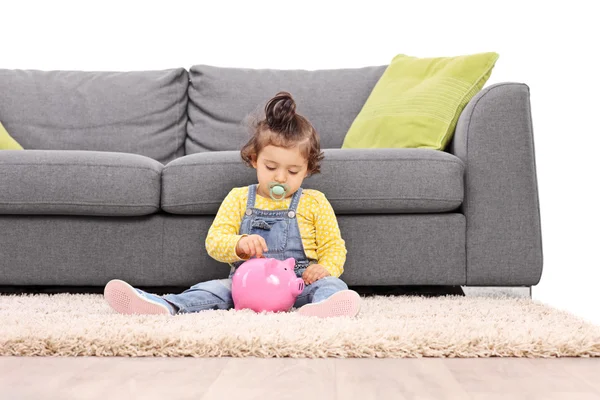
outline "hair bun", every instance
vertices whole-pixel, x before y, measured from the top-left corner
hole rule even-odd
[[[269,128],[275,131],[288,131],[296,126],[296,104],[290,93],[286,92],[279,92],[268,102],[265,108],[266,120]]]

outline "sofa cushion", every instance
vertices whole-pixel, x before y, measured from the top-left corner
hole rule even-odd
[[[161,172],[163,167],[161,163],[144,156],[109,152],[34,150],[7,150],[0,152],[0,214],[53,214],[115,216],[134,216],[151,214],[159,210]]]
[[[115,72],[59,71],[16,70],[0,69],[0,118],[11,135],[26,149],[111,151],[139,154],[166,163],[184,154],[185,127],[187,120],[187,99],[188,73],[184,68],[157,71]]]
[[[374,88],[365,104],[348,131],[343,144],[342,148],[424,148],[443,150],[451,138],[460,114],[469,101],[483,86],[488,79],[498,57],[498,53],[491,52],[453,57],[421,58],[398,55],[394,58]]]
[[[463,179],[464,165],[460,159],[448,153],[426,149],[370,149],[366,150],[326,149],[321,173],[304,180],[303,187],[323,191],[337,214],[400,213],[426,213],[451,211],[459,207],[463,201],[464,187]],[[224,151],[187,155],[168,164],[163,170],[161,208],[168,212],[178,214],[216,214],[222,201],[233,187],[245,186],[256,182],[256,172],[242,163],[239,151]]]
[[[320,135],[322,148],[340,148],[347,131],[385,69],[385,65],[353,69],[305,70],[244,69],[196,65],[190,69],[189,103],[188,108],[189,119],[185,149],[187,154],[215,150],[238,150],[249,140],[248,118],[250,114],[264,116],[264,109],[266,102],[278,92],[283,90],[291,93],[297,104],[297,112],[308,118]]]

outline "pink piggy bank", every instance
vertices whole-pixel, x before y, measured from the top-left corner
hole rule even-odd
[[[274,312],[287,311],[292,307],[297,297],[304,290],[304,283],[301,278],[297,278],[294,271],[295,259],[290,257],[283,262],[273,258],[254,258],[245,262],[238,267],[232,278],[232,296],[236,310],[247,308],[254,310],[255,312],[270,311]]]

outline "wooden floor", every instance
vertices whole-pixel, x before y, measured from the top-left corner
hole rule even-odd
[[[184,399],[204,400],[299,399],[487,399],[545,399],[600,399],[600,359],[571,358],[549,359],[496,358],[476,359],[448,359],[432,358],[410,359],[324,359],[188,358],[49,358],[0,357],[0,398],[13,400],[22,399]]]

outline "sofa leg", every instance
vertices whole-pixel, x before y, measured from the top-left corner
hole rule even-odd
[[[532,286],[506,286],[508,287],[500,286],[496,287],[490,286],[460,286],[467,297],[479,297],[481,296],[486,297],[505,296],[519,298],[532,298]]]

